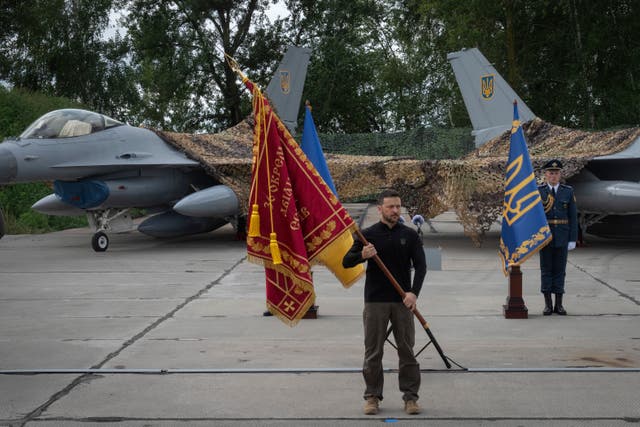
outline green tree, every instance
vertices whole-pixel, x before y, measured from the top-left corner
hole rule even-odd
[[[452,0],[432,0],[428,2],[419,2],[421,14],[431,16],[442,23],[442,31],[437,34],[437,48],[442,56],[449,52],[468,47],[478,47],[536,114],[549,122],[574,127],[603,128],[640,122],[640,110],[636,101],[639,95],[637,81],[640,70],[640,50],[634,41],[640,25],[637,18],[640,6],[635,0],[620,0],[613,2],[588,2],[584,0],[502,0],[494,2],[475,0],[460,2]]]
[[[446,57],[439,45],[442,22],[430,7],[423,1],[359,0],[347,3],[335,0],[291,0],[287,2],[291,14],[288,24],[298,26],[298,32],[286,25],[287,34],[297,42],[312,47],[313,55],[304,95],[313,103],[315,123],[322,132],[389,132],[407,130],[430,125],[467,125],[468,119],[450,72]],[[454,120],[450,113],[455,105],[463,118]]]
[[[172,1],[133,0],[130,6],[126,24],[132,44],[132,59],[135,64],[143,103],[139,115],[145,124],[161,128],[182,131],[221,130],[239,122],[250,113],[250,104],[243,97],[236,74],[232,71],[225,58],[225,52],[244,66],[249,65],[258,68],[257,75],[262,77],[279,56],[281,44],[278,40],[278,25],[269,30],[264,12],[270,0],[240,0],[230,1],[180,0]],[[254,79],[259,83],[263,83],[259,77]]]
[[[305,89],[305,97],[312,102],[317,127],[322,131],[353,132],[384,131],[388,126],[388,120],[385,116],[381,65],[384,60],[383,52],[379,49],[381,36],[379,25],[383,18],[383,11],[380,2],[369,0],[356,0],[349,2],[341,2],[337,0],[303,0],[288,2],[292,14],[291,18],[301,30],[295,34],[295,40],[312,48],[313,52]]]
[[[124,40],[118,37],[108,40],[104,40],[104,32],[109,23],[110,12],[116,3],[112,0],[36,0],[28,2],[16,1],[4,1],[0,10],[3,29],[0,33],[0,77],[16,87],[76,100],[92,109],[125,119],[136,103],[137,94],[126,59],[128,51]]]

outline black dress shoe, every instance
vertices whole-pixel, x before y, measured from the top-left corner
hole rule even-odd
[[[553,310],[551,306],[545,306],[545,307],[543,311],[543,315],[546,316],[551,315],[553,312]]]

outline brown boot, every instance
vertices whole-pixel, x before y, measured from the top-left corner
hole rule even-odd
[[[410,415],[416,415],[420,413],[421,409],[415,400],[408,400],[406,401],[405,402],[405,406],[404,408],[406,413]]]
[[[364,414],[367,415],[375,415],[378,413],[379,405],[379,399],[376,397],[368,397],[364,406]]]

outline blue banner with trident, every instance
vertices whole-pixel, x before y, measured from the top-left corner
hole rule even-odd
[[[499,253],[502,260],[502,267],[504,274],[508,275],[509,267],[521,264],[547,244],[552,238],[536,182],[523,131],[519,119],[517,104],[514,101],[514,110],[510,141],[509,157],[505,177],[505,193],[503,206],[502,225]]]

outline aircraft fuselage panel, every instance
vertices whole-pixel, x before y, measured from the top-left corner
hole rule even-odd
[[[131,207],[142,208],[161,205],[169,205],[174,201],[180,199],[191,192],[190,177],[176,169],[150,171],[148,174],[134,177],[107,180],[91,179],[75,182],[55,181],[54,186],[56,195],[67,204],[83,209],[94,210],[99,210],[111,208],[124,208]]]
[[[8,140],[0,144],[0,183],[63,180],[70,181],[129,169],[146,168],[198,167],[199,163],[188,158],[182,153],[167,144],[151,130],[123,125],[92,134],[65,138]]]
[[[625,181],[589,181],[574,184],[574,192],[576,197],[578,208],[580,212],[614,214],[619,215],[640,213],[640,183]]]

